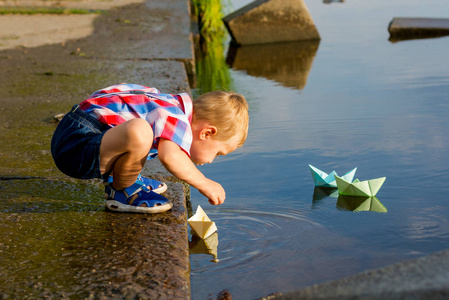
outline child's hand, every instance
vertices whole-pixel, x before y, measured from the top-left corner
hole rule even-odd
[[[187,155],[178,145],[171,141],[161,138],[159,142],[158,153],[159,151],[159,158],[163,166],[171,173],[178,178],[184,181],[200,191],[201,194],[208,198],[209,202],[213,205],[219,205],[223,203],[225,199],[225,192],[223,188],[220,184],[205,177],[195,166]]]
[[[202,187],[198,189],[200,193],[207,197],[210,204],[213,205],[219,205],[223,203],[226,197],[225,192],[225,191],[222,186],[218,183],[209,179],[208,178],[206,184]]]

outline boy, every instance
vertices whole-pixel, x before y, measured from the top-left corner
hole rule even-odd
[[[225,192],[220,184],[205,177],[195,166],[212,162],[216,156],[231,153],[243,144],[246,139],[248,130],[248,105],[244,97],[237,93],[217,91],[204,94],[193,101],[186,92],[178,95],[161,94],[157,89],[134,84],[118,84],[95,92],[86,100],[75,106],[60,122],[53,136],[51,146],[52,155],[58,168],[67,175],[80,179],[100,178],[104,180],[107,197],[106,205],[110,210],[124,212],[158,213],[171,209],[172,203],[160,194],[168,188],[165,184],[140,175],[149,153],[157,149],[158,156],[163,166],[172,174],[200,191],[212,205],[222,204],[225,199]]]

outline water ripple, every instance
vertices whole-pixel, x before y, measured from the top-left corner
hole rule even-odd
[[[207,213],[209,217],[216,222],[218,229],[217,239],[218,247],[217,252],[218,263],[213,265],[201,258],[191,257],[192,267],[192,274],[211,273],[224,269],[228,272],[237,272],[243,269],[247,271],[251,269],[258,270],[260,265],[271,266],[286,264],[294,257],[321,248],[333,247],[332,241],[337,240],[328,235],[320,234],[328,231],[322,225],[308,219],[305,211],[283,209],[285,210],[269,211],[242,209],[218,209]],[[288,249],[288,255],[283,255],[284,251],[279,249]]]

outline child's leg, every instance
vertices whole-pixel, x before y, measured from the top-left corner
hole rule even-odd
[[[100,147],[100,169],[102,174],[113,170],[113,187],[117,190],[121,190],[130,186],[135,182],[145,163],[148,154],[153,144],[153,130],[146,120],[137,118],[118,125],[108,130],[103,136]]]

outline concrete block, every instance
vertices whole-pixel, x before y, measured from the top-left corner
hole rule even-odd
[[[367,271],[348,277],[338,280],[321,283],[301,289],[295,292],[279,293],[258,299],[261,300],[291,300],[296,299],[307,300],[328,299],[337,300],[356,299],[360,300],[377,299],[449,299],[449,288],[448,284],[449,280],[449,250],[443,250],[443,251],[415,259],[401,262],[377,269]]]
[[[429,38],[438,37],[442,36],[449,35],[449,19],[421,18],[393,18],[389,25],[388,30],[390,34],[390,41],[396,41],[409,39],[422,38]]]
[[[227,16],[223,20],[235,43],[244,45],[253,44],[260,44],[281,42],[307,40],[319,40],[320,36],[308,9],[303,0],[257,0]]]
[[[299,41],[293,42],[257,45],[246,45],[238,47],[230,46],[227,57],[227,62],[233,69],[245,71],[249,75],[257,77],[263,77],[277,82],[286,87],[298,89],[303,89],[307,82],[307,78],[312,66],[313,61],[319,46],[319,41]]]

